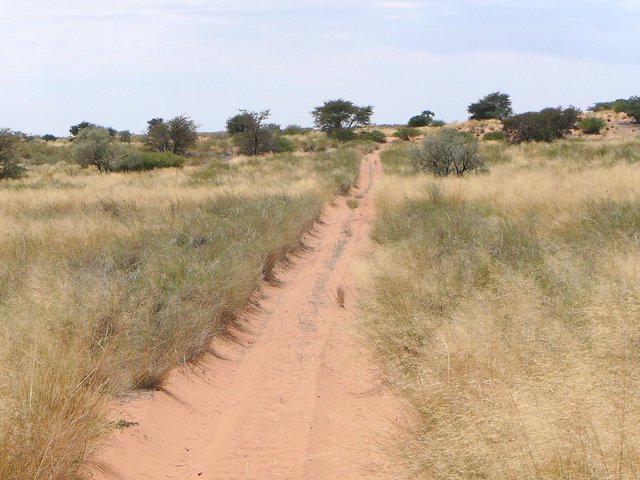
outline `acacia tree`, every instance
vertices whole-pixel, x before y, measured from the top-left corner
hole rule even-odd
[[[70,127],[69,131],[73,137],[76,137],[81,130],[87,128],[91,127],[95,127],[97,126],[93,123],[85,121],[83,121],[79,123]]]
[[[421,127],[429,125],[433,120],[435,113],[429,110],[424,110],[418,115],[414,116],[410,118],[407,125],[410,127]]]
[[[183,154],[197,142],[197,131],[198,125],[191,119],[183,114],[166,121],[161,118],[154,118],[148,121],[147,131],[144,141],[145,145],[152,150],[163,151],[170,151],[176,154]]]
[[[478,101],[468,106],[468,113],[471,114],[470,119],[476,120],[497,119],[502,121],[506,118],[513,114],[512,106],[510,96],[507,94],[499,92],[495,92],[487,95]]]
[[[255,112],[241,109],[239,114],[229,118],[226,123],[227,132],[231,137],[235,145],[239,147],[241,153],[253,156],[273,150],[275,137],[279,130],[279,126],[265,123],[271,114],[269,109]]]
[[[342,99],[325,101],[324,104],[315,108],[311,113],[314,119],[315,126],[325,132],[330,136],[342,140],[347,140],[353,138],[353,128],[369,125],[371,117],[373,113],[373,106],[357,106],[353,102]]]

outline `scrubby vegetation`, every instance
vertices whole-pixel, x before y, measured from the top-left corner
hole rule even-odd
[[[279,155],[231,163],[211,162],[204,166],[136,173],[102,175],[94,169],[83,169],[70,164],[32,166],[29,178],[0,183],[0,320],[0,478],[9,480],[78,478],[96,442],[108,429],[104,415],[105,401],[113,395],[141,388],[158,388],[173,366],[194,361],[209,348],[211,338],[227,330],[265,278],[270,281],[275,263],[301,247],[301,236],[312,227],[324,205],[337,192],[345,192],[355,180],[361,156],[357,150],[345,149],[313,155]],[[171,152],[140,154],[142,161],[173,161]]]
[[[633,96],[628,99],[618,99],[614,101],[606,102],[598,102],[589,109],[595,112],[605,110],[612,110],[625,113],[634,119],[636,123],[640,123],[640,96]]]
[[[605,127],[607,123],[604,119],[597,117],[586,117],[578,122],[578,127],[583,133],[588,134],[599,134],[601,130]]]
[[[494,131],[488,132],[483,135],[483,139],[489,141],[502,141],[506,139],[506,135],[503,131],[497,130],[499,131]]]
[[[484,168],[484,161],[478,153],[479,143],[473,135],[452,129],[445,129],[433,135],[426,136],[419,146],[412,149],[410,159],[417,170],[427,171],[439,176],[446,176],[453,173],[461,175],[467,172]]]
[[[569,134],[572,129],[575,128],[580,112],[579,110],[573,107],[569,107],[564,109],[559,108],[547,108],[537,112],[529,112],[512,116],[503,120],[505,136],[513,143],[537,141],[550,142],[556,139],[562,138]]]
[[[18,139],[16,134],[8,129],[0,129],[0,180],[5,179],[16,179],[22,177],[26,170],[17,162],[15,149]]]
[[[383,156],[388,175],[378,187],[374,269],[375,289],[368,297],[367,311],[377,350],[387,370],[387,378],[409,399],[416,412],[415,422],[402,450],[410,467],[409,478],[442,479],[511,478],[565,479],[574,478],[636,478],[640,455],[640,375],[638,312],[640,308],[638,224],[640,219],[638,138],[592,141],[582,140],[520,145],[489,144],[485,147],[500,148],[501,158],[487,175],[440,178],[410,173],[409,156],[397,147]]]
[[[393,135],[401,140],[408,141],[420,135],[421,134],[420,129],[409,126],[405,126],[397,128]]]

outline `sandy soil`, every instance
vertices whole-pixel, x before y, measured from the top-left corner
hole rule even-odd
[[[235,332],[237,342],[215,341],[214,352],[195,368],[175,370],[163,390],[117,406],[113,412],[113,419],[137,422],[136,426],[116,431],[96,458],[93,473],[95,479],[322,479],[393,478],[398,468],[388,454],[386,444],[395,434],[397,425],[405,423],[404,406],[388,390],[363,338],[358,335],[357,277],[354,267],[369,248],[369,234],[375,213],[369,189],[381,171],[379,155],[374,152],[363,163],[358,188],[351,194],[361,202],[357,209],[349,209],[344,198],[339,198],[328,208],[316,230],[306,241],[311,248],[280,273],[281,286],[265,286],[260,312],[247,315],[244,332]],[[340,306],[338,291],[341,286],[346,293],[344,307]]]

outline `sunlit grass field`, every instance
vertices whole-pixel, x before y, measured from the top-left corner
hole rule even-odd
[[[450,178],[438,178],[414,172],[407,162],[406,145],[396,146],[383,153],[387,175],[377,189],[378,219],[374,230],[375,256],[371,261],[375,288],[365,306],[377,351],[386,369],[389,381],[410,401],[416,415],[403,450],[410,466],[409,478],[440,479],[588,479],[631,479],[640,477],[640,196],[640,141],[637,137],[601,140],[570,140],[553,143],[513,146],[486,144],[482,147],[489,161],[490,173]]]
[[[324,206],[338,193],[345,193],[356,180],[361,154],[351,148],[306,155],[273,155],[255,160],[244,159],[230,163],[215,161],[202,166],[137,173],[103,174],[64,163],[33,165],[27,179],[0,182],[0,479],[11,480],[42,478],[65,479],[81,478],[83,462],[108,429],[104,415],[105,405],[113,396],[138,389],[159,388],[172,367],[197,360],[209,347],[212,337],[227,331],[264,280],[271,280],[274,265],[302,247],[301,239],[317,220]]]

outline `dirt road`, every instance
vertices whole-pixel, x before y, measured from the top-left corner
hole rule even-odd
[[[114,413],[114,420],[122,419],[139,423],[131,428],[116,431],[96,460],[95,479],[325,479],[390,478],[384,444],[397,422],[403,422],[401,405],[386,389],[364,340],[358,335],[356,326],[358,315],[354,266],[367,251],[374,209],[369,189],[381,171],[379,154],[373,153],[363,163],[358,187],[351,195],[359,200],[359,207],[351,210],[342,196],[327,209],[314,234],[305,241],[312,248],[294,260],[293,265],[279,274],[282,286],[266,286],[260,311],[247,317],[246,332],[237,332],[239,343],[216,341],[213,348],[221,358],[211,355],[195,369],[178,369],[172,375],[163,391],[122,405]],[[344,288],[344,307],[338,292]]]

